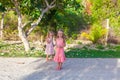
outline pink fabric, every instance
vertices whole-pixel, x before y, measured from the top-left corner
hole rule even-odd
[[[64,52],[64,44],[63,39],[56,39],[56,44],[57,46],[61,46],[62,47],[57,47],[56,49],[56,53],[54,59],[55,62],[64,62],[66,58]]]
[[[54,48],[53,43],[53,39],[48,38],[48,40],[51,42],[46,44],[45,54],[51,55],[54,54]]]

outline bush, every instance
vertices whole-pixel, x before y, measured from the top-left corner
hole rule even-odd
[[[70,44],[74,41],[72,40],[74,39],[71,38],[67,39],[66,43],[69,44]]]
[[[73,33],[71,37],[73,38],[71,39],[76,39],[77,38],[77,34],[75,33]]]
[[[82,32],[84,33],[80,34],[82,35],[80,36],[90,40],[94,43],[98,42],[99,39],[103,37],[106,33],[107,30],[100,25],[98,24],[93,24],[93,26],[91,28],[89,33]]]
[[[82,32],[80,36],[83,38],[81,39],[89,39],[89,34],[85,32]]]
[[[97,47],[95,48],[100,49],[104,49],[105,47],[103,45],[99,44],[95,46]]]
[[[89,39],[94,43],[95,43],[106,34],[106,29],[105,28],[101,28],[103,27],[98,24],[94,24],[91,29],[90,33],[89,34]]]

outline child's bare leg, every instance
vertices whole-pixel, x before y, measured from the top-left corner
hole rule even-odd
[[[58,62],[57,69],[58,70],[60,70],[60,62]]]
[[[60,70],[62,68],[62,64],[64,63],[60,62]]]
[[[49,60],[48,57],[48,53],[46,56],[46,60],[48,61]]]
[[[53,55],[50,55],[50,60],[53,60]]]

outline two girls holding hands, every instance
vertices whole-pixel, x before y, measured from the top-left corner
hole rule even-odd
[[[64,33],[62,32],[64,31],[60,30],[57,32],[57,35],[55,43],[55,49],[56,53],[55,51],[54,61],[57,62],[57,67],[56,68],[57,70],[61,70],[62,69],[62,65],[66,58],[64,52],[64,47],[66,46]],[[49,36],[46,40],[47,43],[45,52],[46,52],[47,55],[46,56],[47,62],[48,60],[48,55],[50,55],[54,54],[54,50],[53,37],[53,33],[50,32],[48,36]]]

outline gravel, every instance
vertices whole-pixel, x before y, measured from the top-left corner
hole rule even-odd
[[[0,80],[120,80],[120,59],[109,59],[95,58],[89,59],[91,58],[68,58],[64,64],[62,70],[59,71],[55,70],[56,64],[56,63],[52,61],[46,62],[45,58],[0,58]]]

